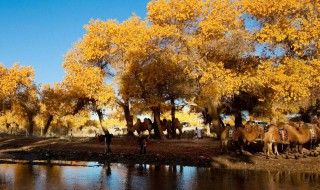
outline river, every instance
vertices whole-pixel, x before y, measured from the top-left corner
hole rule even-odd
[[[92,162],[57,162],[59,163],[43,164],[24,164],[20,163],[10,164],[0,164],[0,189],[27,190],[49,190],[53,189],[64,190],[70,190],[74,189],[85,190],[98,189],[96,190],[113,189],[119,190],[122,189],[134,190],[145,189],[152,189],[167,190],[171,189],[192,190],[226,189],[230,190],[235,189],[253,189],[257,190],[284,189],[320,189],[320,173],[314,173],[291,172],[275,171],[260,171],[238,170],[229,170],[183,166],[153,165],[134,165],[115,163],[104,163],[104,164]]]

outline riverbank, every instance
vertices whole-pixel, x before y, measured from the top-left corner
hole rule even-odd
[[[267,160],[264,155],[260,152],[254,155],[248,154],[241,156],[235,153],[225,154],[221,154],[219,141],[207,138],[201,139],[192,139],[170,140],[163,141],[159,140],[149,139],[146,155],[140,155],[137,143],[137,138],[116,137],[112,139],[111,148],[113,153],[105,153],[105,147],[103,142],[99,142],[97,138],[73,138],[73,140],[66,138],[12,137],[2,137],[0,140],[0,162],[15,162],[15,160],[22,160],[31,161],[28,163],[35,163],[34,160],[47,160],[50,164],[50,160],[81,161],[88,161],[135,164],[162,164],[220,168],[233,169],[265,170],[290,171],[320,172],[320,167],[317,167],[320,161],[320,157],[308,157],[295,160],[291,154],[289,159],[285,159],[281,157],[277,159],[272,158]]]

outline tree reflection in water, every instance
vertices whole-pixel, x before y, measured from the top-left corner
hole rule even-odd
[[[320,174],[316,173],[305,173],[277,171],[260,171],[238,170],[220,170],[208,168],[202,168],[172,165],[122,164],[105,162],[99,165],[92,163],[81,163],[81,166],[61,166],[55,165],[49,166],[45,165],[21,164],[0,164],[0,188],[3,189],[65,189],[197,189],[278,189],[320,189]]]

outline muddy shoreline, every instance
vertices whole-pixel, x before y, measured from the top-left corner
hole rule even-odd
[[[220,145],[219,141],[207,138],[203,139],[191,139],[171,140],[163,141],[150,139],[149,142],[146,155],[140,155],[136,140],[136,138],[114,138],[111,145],[112,153],[105,153],[105,146],[95,138],[74,138],[73,140],[66,138],[8,137],[2,137],[0,140],[0,163],[44,164],[53,164],[56,160],[67,161],[73,161],[77,162],[86,161],[102,163],[148,164],[153,164],[176,165],[230,169],[261,170],[311,172],[320,173],[320,168],[318,165],[320,161],[320,157],[309,157],[305,158],[301,157],[297,160],[293,159],[293,155],[290,155],[290,159],[281,158],[277,159],[272,158],[268,159],[260,152],[253,155],[249,153],[241,156],[235,153],[223,154],[220,151]]]
[[[152,164],[175,165],[191,166],[204,167],[211,167],[211,158],[197,157],[166,156],[156,155],[152,155],[148,154],[144,155],[137,154],[111,153],[106,154],[104,153],[90,153],[77,151],[71,152],[67,152],[61,151],[57,152],[53,151],[50,151],[49,156],[46,150],[41,150],[36,152],[28,151],[20,151],[9,154],[5,156],[0,156],[0,163],[18,163],[13,160],[24,160],[30,162],[24,162],[27,164],[38,164],[35,160],[47,160],[49,165],[53,161],[57,160],[81,162],[82,161],[94,162],[105,163],[105,162],[110,163],[138,164]]]

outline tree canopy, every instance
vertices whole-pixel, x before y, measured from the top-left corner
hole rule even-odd
[[[241,112],[248,111],[252,116],[275,118],[283,114],[319,114],[319,99],[320,65],[319,56],[320,2],[312,0],[259,0],[255,1],[243,0],[220,0],[216,1],[182,0],[151,0],[147,7],[147,19],[134,15],[121,23],[115,20],[91,20],[84,27],[87,32],[65,55],[64,67],[66,74],[63,82],[52,87],[42,86],[40,99],[31,92],[36,89],[33,83],[33,72],[31,68],[16,65],[9,69],[0,66],[0,100],[3,106],[0,110],[3,117],[9,114],[8,110],[27,108],[25,104],[17,104],[17,101],[28,101],[41,105],[35,113],[39,112],[48,116],[57,115],[61,117],[71,114],[75,114],[81,110],[90,110],[98,113],[102,125],[106,108],[121,108],[128,128],[133,127],[133,118],[139,114],[151,113],[159,129],[161,128],[160,119],[165,112],[170,111],[172,120],[176,117],[176,111],[185,106],[203,114],[206,123],[212,124],[219,131],[221,124],[220,114],[230,114],[241,120]],[[70,111],[56,112],[63,107],[69,107]],[[18,95],[23,92],[28,93],[28,99]],[[160,130],[160,138],[165,138]],[[113,83],[108,82],[112,79]]]

